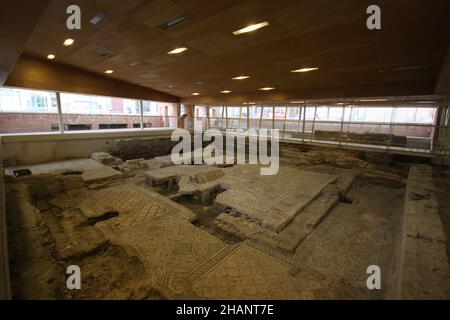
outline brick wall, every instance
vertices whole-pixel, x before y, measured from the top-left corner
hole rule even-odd
[[[57,129],[58,127],[58,115],[49,113],[0,113],[0,133],[19,133],[42,132],[52,131],[52,126]],[[91,125],[91,130],[98,130],[100,124],[126,124],[128,129],[132,129],[135,123],[140,123],[140,116],[118,115],[88,115],[68,114],[63,116],[64,125],[80,124]],[[158,128],[176,126],[176,119],[162,116],[144,116],[144,123],[146,123],[148,127]]]

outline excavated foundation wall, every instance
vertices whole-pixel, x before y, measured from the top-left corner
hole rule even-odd
[[[101,133],[52,135],[38,136],[23,136],[3,137],[2,141],[2,145],[4,153],[3,160],[3,164],[7,166],[28,165],[80,158],[89,158],[92,153],[97,152],[110,152],[126,159],[149,157],[168,154],[171,149],[171,145],[170,136],[171,130],[141,132],[136,132],[128,134],[120,132],[107,134]]]
[[[3,174],[3,166],[0,160],[0,163],[0,300],[9,299],[11,298],[10,286],[8,258],[7,243],[6,227],[5,206],[5,192]],[[3,155],[2,151],[1,142],[0,144],[0,159],[1,159]]]

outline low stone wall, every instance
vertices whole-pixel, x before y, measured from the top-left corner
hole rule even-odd
[[[3,160],[4,166],[8,166],[29,165],[71,159],[84,158],[89,158],[92,153],[97,152],[110,152],[112,148],[118,145],[118,141],[125,141],[119,144],[125,148],[121,154],[125,155],[127,159],[136,158],[141,158],[141,156],[131,156],[134,154],[145,154],[150,155],[153,153],[148,148],[153,144],[148,142],[136,143],[127,141],[132,141],[158,139],[162,137],[166,139],[170,142],[171,129],[157,129],[146,131],[134,131],[124,132],[119,130],[110,132],[91,132],[70,134],[30,135],[4,136],[2,139],[2,145],[4,153]],[[158,142],[152,146],[157,149],[161,147],[162,152],[154,152],[157,154],[166,154],[166,148],[162,148]]]
[[[399,136],[391,134],[365,133],[359,133],[343,132],[342,137],[342,142],[368,143],[371,144],[384,145],[388,144],[396,146],[407,146],[407,140],[406,136]],[[330,131],[315,131],[314,138],[319,140],[340,141],[341,137],[340,132]]]
[[[11,297],[10,287],[9,268],[8,252],[6,228],[6,219],[5,215],[6,211],[5,206],[5,192],[3,174],[3,166],[0,160],[0,300],[10,299]],[[2,158],[3,154],[2,155],[1,142],[0,144],[0,159]]]
[[[159,156],[167,155],[171,153],[172,149],[177,143],[171,141],[170,137],[165,138],[149,138],[127,139],[116,140],[113,144],[109,151],[110,154],[123,160],[138,159],[140,158],[149,159]]]
[[[395,298],[408,299],[450,299],[450,268],[446,248],[446,239],[439,211],[439,207],[432,175],[432,167],[428,165],[412,165],[410,168],[404,206],[404,216],[403,229],[399,267],[396,273],[396,284],[397,288]]]

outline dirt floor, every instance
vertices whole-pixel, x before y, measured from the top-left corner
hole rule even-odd
[[[63,219],[71,219],[65,210],[74,205],[78,199],[72,194],[58,193],[53,197],[33,199],[26,198],[27,193],[23,191],[24,185],[10,185],[10,191],[8,199],[8,212],[13,213],[8,215],[9,245],[13,299],[149,299],[162,299],[161,295],[150,286],[143,263],[135,256],[128,254],[123,248],[107,243],[89,251],[63,259],[59,255],[55,237],[56,232],[49,229],[49,222],[45,220],[45,211],[39,211],[35,208],[51,210]],[[81,290],[68,290],[66,284],[66,268],[71,265],[77,265],[83,270]],[[83,236],[85,226],[78,225],[76,232],[69,232],[80,241],[84,241]]]
[[[438,198],[439,204],[439,211],[444,229],[445,234],[447,241],[446,240],[447,250],[447,254],[450,262],[450,170],[440,169],[435,168],[434,181],[436,188],[436,194]]]

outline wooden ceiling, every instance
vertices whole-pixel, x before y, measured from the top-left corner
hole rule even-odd
[[[405,95],[417,89],[417,94],[433,93],[450,39],[450,0],[376,0],[382,9],[382,31],[371,31],[366,28],[366,8],[374,1],[356,0],[287,0],[283,1],[249,0],[96,0],[53,0],[26,44],[25,53],[44,58],[50,53],[57,55],[55,61],[102,74],[106,69],[114,69],[112,77],[182,97],[187,101],[218,101],[226,96],[218,92],[226,89],[234,91],[226,99],[243,99],[262,98],[258,88],[268,86],[277,88],[269,94],[275,97],[289,91],[297,98],[308,98],[321,91],[336,97],[356,95]],[[67,6],[76,3],[82,8],[82,30],[69,31],[65,26]],[[269,26],[252,33],[236,36],[231,33],[249,24],[268,20]],[[186,16],[189,20],[167,30],[161,29],[160,25],[178,16]],[[289,72],[302,67],[320,67],[318,71],[301,74]],[[178,55],[167,55],[168,51],[181,46],[188,46],[188,51]],[[107,16],[97,25],[88,21],[102,11]],[[62,41],[69,37],[77,40],[72,47],[62,47]],[[425,65],[423,69],[400,71],[395,68]],[[250,79],[239,81],[230,79],[241,74],[250,75]],[[202,94],[197,97],[191,97],[194,91]],[[109,56],[99,57],[107,52]]]
[[[35,26],[38,22],[41,14],[45,9],[49,1],[47,0],[37,0],[33,1],[29,1],[25,7],[20,1],[0,1],[0,87],[4,83],[7,77],[20,55],[25,45],[25,43],[32,32]]]

